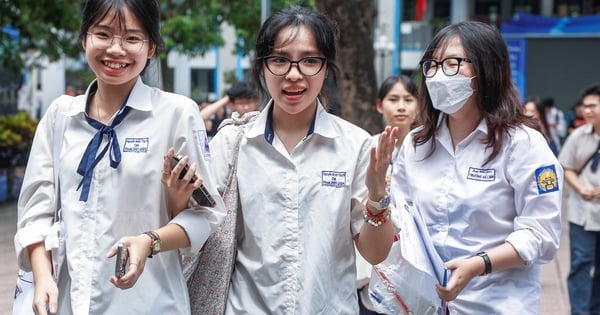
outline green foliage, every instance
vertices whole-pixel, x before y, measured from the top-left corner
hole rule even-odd
[[[19,37],[16,42],[4,32],[0,31],[0,66],[19,72],[26,66],[21,54],[34,49],[40,52],[40,56],[44,56],[53,61],[64,54],[75,57],[80,51],[76,38],[80,20],[80,1],[72,0],[0,0],[0,28],[9,25],[19,30]],[[35,63],[35,60],[31,60],[27,63]]]
[[[222,22],[221,5],[219,1],[203,0],[199,1],[189,0],[176,2],[161,0],[160,3],[162,11],[161,20],[163,22],[161,30],[165,44],[165,48],[160,58],[164,58],[169,51],[174,50],[192,55],[204,54],[213,45],[223,45],[224,43],[220,33],[220,26]]]
[[[163,25],[161,30],[165,43],[165,53],[174,49],[180,52],[192,55],[204,54],[212,45],[221,46],[225,43],[221,35],[221,24],[225,22],[235,27],[236,36],[243,42],[234,53],[241,52],[246,56],[253,48],[261,23],[261,1],[257,0],[203,0],[199,1],[193,0],[177,1],[161,0],[162,16]],[[315,7],[314,0],[271,0],[271,11],[275,11],[293,3],[306,6]]]
[[[38,122],[37,120],[33,119],[25,112],[20,112],[16,114],[0,116],[0,148],[6,149],[9,148],[21,150],[28,150],[33,139]]]
[[[236,31],[236,36],[243,41],[237,48],[244,55],[248,55],[254,48],[255,44],[261,24],[261,1],[257,0],[223,0],[224,18],[227,22],[235,27]],[[271,13],[291,4],[295,4],[315,8],[315,4],[314,0],[270,0],[271,4]]]
[[[63,55],[77,57],[81,51],[78,35],[83,1],[73,0],[0,0],[0,28],[9,25],[19,30],[19,41],[12,40],[5,32],[0,31],[0,66],[19,72],[26,66],[22,54],[33,49],[40,52],[39,57],[47,57],[51,62]],[[202,55],[214,45],[222,46],[224,41],[221,35],[221,25],[224,21],[236,28],[236,35],[243,42],[237,48],[246,56],[253,48],[261,24],[261,0],[158,0],[162,11],[161,19],[162,23],[161,31],[166,45],[159,56],[164,59],[169,51],[174,50],[192,55]],[[271,0],[271,13],[292,3],[315,8],[314,0]]]
[[[5,168],[26,165],[35,132],[39,120],[31,119],[26,112],[21,112],[16,114],[0,116],[0,168]]]

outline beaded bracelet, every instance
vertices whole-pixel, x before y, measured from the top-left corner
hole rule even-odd
[[[382,210],[376,214],[373,214],[371,210],[369,205],[367,205],[369,204],[365,205],[365,209],[363,211],[363,215],[365,222],[375,227],[377,227],[387,222],[388,220],[391,216],[391,212],[388,207]]]

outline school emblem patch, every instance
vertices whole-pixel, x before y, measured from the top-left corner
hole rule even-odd
[[[553,165],[547,165],[549,166],[544,166],[537,169],[536,168],[535,175],[539,194],[543,194],[553,192],[559,190],[558,181],[555,166]]]

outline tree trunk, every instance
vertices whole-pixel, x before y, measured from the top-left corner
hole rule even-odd
[[[365,129],[372,134],[376,134],[382,130],[382,122],[381,115],[376,111],[375,102],[377,87],[374,65],[373,39],[372,34],[376,9],[372,1],[358,0],[316,0],[316,4],[320,11],[337,21],[340,32],[338,47],[337,63],[340,69],[340,75],[338,79],[340,102],[340,111],[343,118]]]

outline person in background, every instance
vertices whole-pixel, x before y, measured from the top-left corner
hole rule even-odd
[[[416,85],[410,77],[403,75],[398,76],[391,76],[384,81],[377,92],[376,106],[377,110],[383,117],[385,125],[399,128],[396,136],[395,149],[400,149],[405,137],[415,126],[417,122],[418,106],[417,94],[418,90]],[[377,134],[375,140],[382,134]]]
[[[211,138],[215,135],[220,124],[225,118],[229,117],[231,112],[237,112],[241,116],[248,112],[254,111],[258,110],[261,104],[261,98],[256,87],[250,81],[237,81],[228,89],[225,96],[214,102],[201,107],[201,112],[202,116],[205,120],[210,119],[212,128],[207,128],[209,137]]]
[[[377,148],[373,147],[372,138],[366,131],[327,112],[328,86],[324,84],[327,77],[334,82],[337,74],[336,57],[336,26],[326,15],[299,6],[290,6],[273,14],[263,23],[256,42],[254,62],[252,68],[254,79],[272,97],[254,121],[247,124],[239,149],[237,175],[240,205],[238,249],[225,314],[358,314],[354,245],[368,262],[375,265],[385,259],[392,245],[394,230],[389,220],[388,196],[384,184],[397,130],[389,127],[382,133]],[[210,143],[212,158],[211,167],[220,189],[224,189],[237,130],[230,125],[220,130]],[[366,206],[360,202],[367,193],[370,200]]]
[[[33,100],[32,105],[33,103],[32,117],[38,120],[41,119],[43,112],[44,105],[43,100],[43,92],[42,87],[40,83],[38,83],[34,92],[33,96]]]
[[[600,85],[592,85],[582,92],[583,116],[587,123],[574,130],[566,140],[559,156],[559,160],[565,170],[565,179],[571,188],[566,204],[567,216],[569,223],[570,261],[570,269],[567,283],[572,315],[585,315],[600,314],[600,177],[598,171],[598,167],[600,163]]]
[[[209,140],[217,133],[220,123],[229,116],[227,105],[230,103],[228,94],[220,99],[216,101],[211,103],[207,101],[199,103],[201,115],[205,123],[207,129],[207,133]]]
[[[18,204],[18,217],[15,247],[19,265],[24,271],[33,270],[35,285],[34,310],[37,315],[55,314],[191,314],[186,283],[181,268],[180,251],[187,255],[197,252],[224,218],[224,204],[209,173],[206,133],[195,101],[183,96],[169,93],[144,85],[140,75],[163,42],[159,30],[160,8],[156,0],[87,0],[83,9],[79,40],[84,50],[87,63],[95,75],[85,94],[75,97],[61,96],[52,103],[37,128]],[[45,250],[44,242],[51,227],[56,206],[59,197],[66,236],[66,258],[57,284],[53,278],[50,254]],[[160,182],[187,187],[184,191],[190,191],[204,184],[217,202],[217,206],[184,209],[187,200],[178,203],[167,199],[168,192]],[[64,116],[64,136],[58,166],[53,163],[55,131],[54,122]],[[115,276],[115,257],[118,243],[123,243],[128,256],[127,272],[120,277]],[[171,158],[176,151],[185,156],[175,169],[180,171],[185,163],[190,163],[190,170],[185,177],[171,176]],[[202,178],[192,185],[188,184],[194,172]],[[55,184],[60,186],[59,195],[55,196]],[[58,172],[58,183],[54,179],[54,171]]]
[[[543,105],[545,110],[546,119],[548,127],[548,132],[550,140],[550,146],[557,157],[561,148],[562,140],[566,135],[567,130],[566,126],[566,122],[564,118],[564,113],[559,109],[554,106],[554,100],[551,96],[542,100]]]
[[[435,288],[440,299],[447,302],[447,314],[506,314],[539,315],[540,297],[540,265],[553,259],[559,245],[561,225],[560,213],[561,207],[562,168],[551,151],[543,135],[536,128],[540,126],[537,121],[522,114],[518,92],[511,79],[509,55],[504,39],[497,29],[481,22],[467,21],[446,26],[436,34],[426,49],[420,62],[423,75],[419,87],[419,126],[409,133],[394,162],[391,188],[392,200],[405,200],[419,210],[435,248],[451,274],[445,287],[438,283]]]
[[[70,96],[76,96],[76,94],[74,90],[72,85],[68,84],[67,84],[65,88],[65,93],[63,94]]]
[[[229,101],[229,106],[232,112],[238,112],[241,118],[245,113],[258,110],[261,104],[261,98],[258,90],[252,82],[248,81],[237,81],[228,89],[227,94]]]
[[[549,145],[550,143],[550,137],[548,129],[548,125],[546,120],[545,109],[544,105],[539,97],[531,97],[526,99],[523,105],[523,113],[527,116],[535,119],[539,121],[541,125],[542,130],[542,134],[547,138]]]
[[[567,127],[567,135],[570,135],[574,130],[580,126],[584,125],[586,122],[584,116],[584,107],[581,99],[580,99],[576,101],[572,107],[573,115],[573,119],[571,119]]]
[[[210,133],[212,129],[212,121],[211,119],[212,115],[207,115],[201,112],[206,111],[211,103],[205,100],[203,101],[198,102],[198,106],[206,128],[207,134],[209,137],[209,141],[212,136],[210,134],[209,136]]]
[[[393,152],[392,159],[399,150],[405,137],[414,126],[416,122],[418,105],[417,100],[417,87],[411,78],[404,75],[392,76],[384,80],[377,93],[376,104],[376,109],[383,117],[386,126],[396,127],[398,130],[395,141],[395,147]],[[360,315],[378,314],[372,304],[369,297],[368,287],[372,266],[356,250],[357,260],[357,285],[360,311]],[[393,163],[391,163],[386,176],[386,189],[389,189],[389,185],[391,178],[392,167]],[[378,142],[381,135],[380,133],[373,136],[374,142]]]

